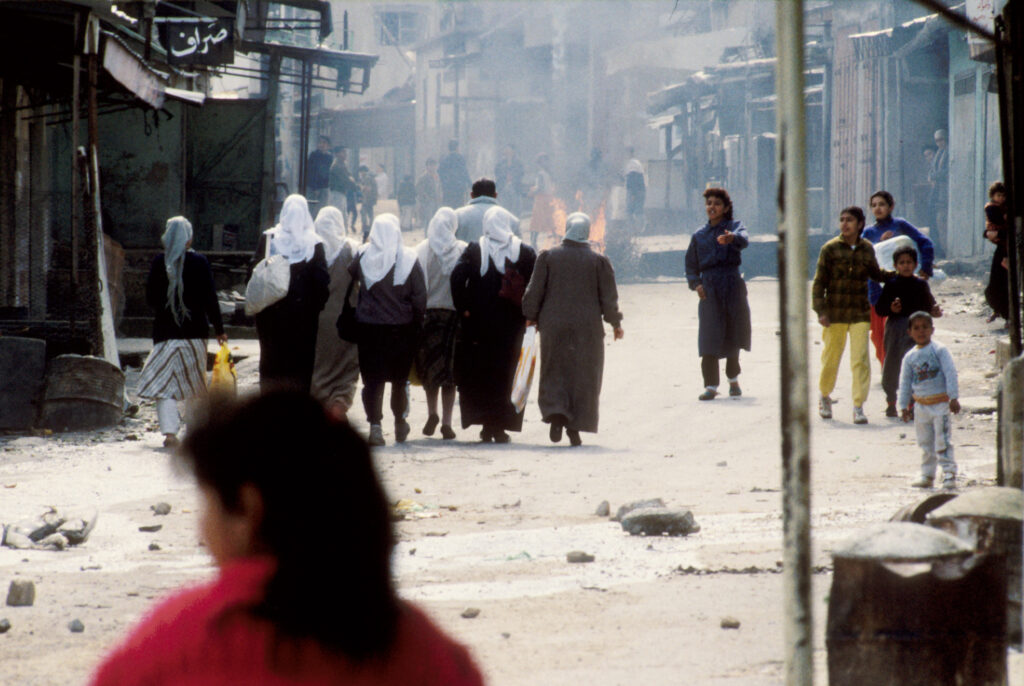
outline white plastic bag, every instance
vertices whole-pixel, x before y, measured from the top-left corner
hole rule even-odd
[[[532,326],[526,328],[513,382],[510,399],[517,412],[522,412],[526,405],[534,376],[539,347],[539,339],[536,327]]]
[[[271,238],[268,234],[266,241],[266,248],[265,257],[254,267],[252,275],[246,287],[245,313],[251,317],[284,298],[288,292],[290,280],[290,265],[286,257],[282,255],[269,255]]]
[[[877,262],[880,268],[886,270],[894,271],[893,255],[896,249],[904,246],[913,248],[917,250],[916,243],[909,237],[902,234],[880,242],[874,245],[874,249]],[[920,262],[920,255],[917,260]]]

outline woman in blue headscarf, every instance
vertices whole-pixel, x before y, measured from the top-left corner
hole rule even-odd
[[[154,347],[140,375],[137,394],[142,398],[155,399],[160,429],[165,436],[164,447],[177,446],[180,421],[177,401],[192,401],[206,396],[206,369],[208,328],[212,322],[219,342],[228,341],[223,326],[211,269],[206,258],[191,250],[193,230],[189,220],[179,216],[168,219],[162,239],[164,252],[154,258],[147,282],[147,302],[156,312],[153,327]]]

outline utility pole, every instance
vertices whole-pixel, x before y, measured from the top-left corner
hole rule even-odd
[[[776,0],[776,30],[777,154],[781,344],[781,424],[783,476],[784,558],[783,598],[784,608],[785,676],[787,686],[813,686],[813,654],[811,592],[809,405],[807,349],[807,235],[805,127],[804,123],[803,0]]]

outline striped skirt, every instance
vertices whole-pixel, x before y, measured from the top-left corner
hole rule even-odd
[[[205,340],[195,339],[172,339],[157,343],[148,357],[139,378],[137,393],[139,397],[150,399],[169,399],[182,400],[199,397],[205,397],[207,393],[206,370],[207,356],[207,345]]]
[[[424,319],[420,341],[415,360],[416,373],[422,385],[428,388],[450,387],[455,385],[454,376],[454,356],[459,319],[457,313],[453,310],[431,308],[427,310]]]

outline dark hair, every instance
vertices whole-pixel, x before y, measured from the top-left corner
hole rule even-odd
[[[474,198],[484,196],[495,198],[497,197],[496,185],[493,180],[486,178],[481,178],[473,183],[471,189],[471,196]]]
[[[387,497],[376,475],[367,443],[347,424],[331,420],[317,401],[301,391],[279,390],[241,401],[220,401],[184,440],[181,458],[203,486],[212,489],[228,512],[240,511],[240,489],[249,483],[259,491],[263,501],[263,517],[257,533],[258,543],[277,560],[276,571],[267,583],[263,598],[250,612],[271,622],[283,638],[309,638],[356,661],[387,653],[393,642],[400,610],[392,582],[390,561],[394,540]],[[344,543],[344,559],[333,565],[324,555],[324,542],[335,537]]]
[[[910,255],[916,265],[918,261],[918,253],[915,247],[906,245],[897,248],[893,253],[892,260],[893,258],[893,265],[895,266],[900,256],[905,255]]]
[[[888,204],[890,208],[894,207],[894,199],[891,193],[885,190],[878,190],[871,195],[869,199],[869,204],[876,197],[881,197]]]
[[[988,195],[991,200],[995,193],[1001,193],[1006,194],[1006,189],[1005,184],[1001,181],[997,181],[992,183],[988,190]]]
[[[325,135],[322,135],[318,137],[318,142],[326,142],[330,145],[331,141],[330,137]]]
[[[865,215],[863,209],[858,206],[849,206],[842,209],[839,214],[840,218],[844,214],[848,214],[854,217],[860,223],[861,227],[858,233],[858,237],[862,234],[865,223]]]
[[[716,197],[722,200],[725,206],[724,220],[733,220],[733,208],[730,196],[724,188],[716,187],[709,187],[702,193],[705,200],[711,197]]]
[[[932,317],[930,313],[923,311],[916,311],[909,316],[908,323],[908,330],[915,320],[922,319],[927,320],[929,324],[934,328],[934,322]]]

